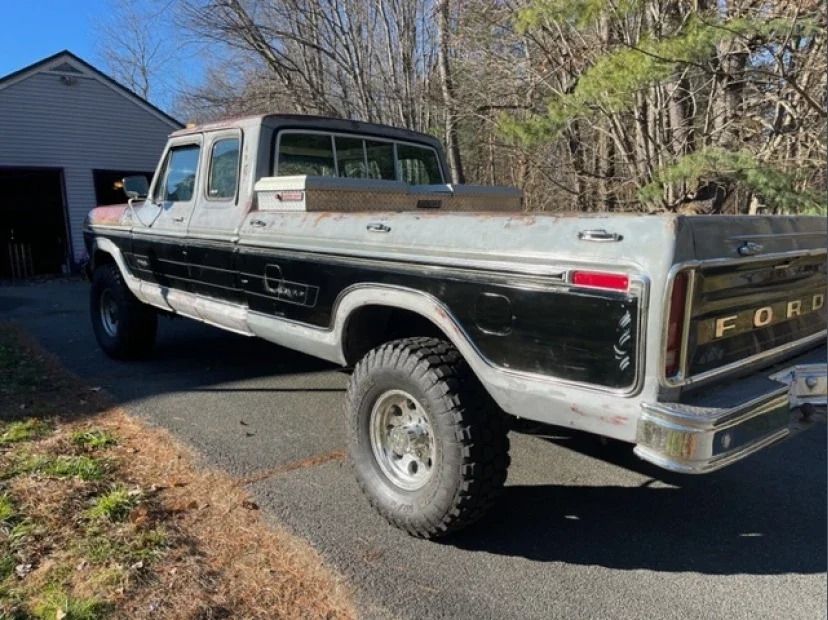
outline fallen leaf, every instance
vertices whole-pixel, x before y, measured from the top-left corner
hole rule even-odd
[[[32,569],[32,565],[29,563],[22,563],[17,565],[16,565],[14,570],[16,575],[21,579],[30,573]]]

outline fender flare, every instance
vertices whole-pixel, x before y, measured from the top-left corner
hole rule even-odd
[[[95,256],[98,251],[103,252],[111,256],[120,272],[122,278],[130,290],[139,300],[146,301],[141,293],[141,284],[140,280],[131,275],[121,251],[118,247],[112,240],[105,238],[95,238],[92,243],[92,250],[89,263],[90,267],[90,278],[96,267]]]

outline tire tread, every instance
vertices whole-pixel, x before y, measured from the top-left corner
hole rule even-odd
[[[414,337],[389,342],[372,350],[356,366],[348,386],[346,401],[346,412],[352,439],[358,436],[357,416],[353,414],[359,407],[360,389],[376,370],[399,370],[410,374],[441,409],[434,414],[449,420],[455,435],[443,440],[461,446],[460,481],[447,508],[443,513],[425,514],[418,518],[407,517],[385,507],[373,496],[359,472],[357,477],[360,487],[374,508],[390,523],[416,537],[427,538],[442,536],[463,528],[481,517],[496,500],[505,482],[510,461],[508,427],[505,415],[498,409],[454,346],[443,340],[429,337]]]

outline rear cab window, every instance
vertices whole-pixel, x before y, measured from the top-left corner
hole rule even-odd
[[[279,132],[276,142],[275,167],[274,176],[308,175],[400,181],[410,184],[443,184],[444,180],[437,152],[429,146],[372,137],[326,132],[285,129]]]
[[[334,160],[333,143],[333,138],[330,134],[314,133],[281,132],[278,140],[277,167],[277,176],[299,175],[336,176],[336,165]]]

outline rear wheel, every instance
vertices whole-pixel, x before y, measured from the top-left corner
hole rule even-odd
[[[410,338],[387,343],[371,351],[357,365],[349,383],[346,408],[349,430],[349,446],[358,482],[374,508],[391,523],[415,536],[427,538],[440,536],[464,527],[484,514],[497,497],[505,481],[509,464],[507,427],[504,414],[498,410],[454,347],[444,341],[433,338]]]
[[[154,344],[157,328],[157,314],[152,308],[142,303],[129,291],[116,265],[110,263],[98,266],[93,271],[90,295],[90,308],[93,330],[101,349],[108,355],[117,359],[130,359],[145,356],[150,352]]]

